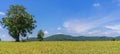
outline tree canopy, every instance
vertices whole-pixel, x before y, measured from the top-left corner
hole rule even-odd
[[[41,29],[40,31],[39,29],[37,37],[39,41],[42,41],[43,39],[44,33]]]
[[[27,9],[20,5],[11,5],[6,14],[6,17],[3,17],[1,21],[2,25],[4,25],[4,28],[8,28],[6,29],[8,30],[10,35],[18,42],[20,41],[19,38],[19,36],[23,36],[24,37],[28,35],[26,34],[32,34],[32,30],[37,26],[35,25],[36,21],[32,18],[34,17],[25,10]]]

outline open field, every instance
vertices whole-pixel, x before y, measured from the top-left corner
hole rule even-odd
[[[75,42],[69,41],[60,41],[62,42],[58,41],[60,42],[0,42],[0,54],[120,54],[120,41],[84,41],[86,42],[79,41],[77,42],[73,41]]]

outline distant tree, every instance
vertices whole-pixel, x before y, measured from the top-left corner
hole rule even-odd
[[[43,40],[44,33],[41,29],[38,33],[37,38],[40,42],[41,41]]]
[[[116,38],[112,38],[111,41],[116,41],[117,39]]]
[[[0,21],[2,24],[3,26],[4,24],[4,28],[7,28],[9,32],[9,33],[16,41],[17,42],[21,41],[18,39],[20,39],[19,36],[27,37],[25,36],[29,33],[32,34],[32,30],[37,26],[35,25],[36,21],[32,18],[34,17],[27,12],[26,11],[26,10],[23,6],[19,5],[11,5],[9,10],[7,12],[6,17],[2,18],[2,20]]]

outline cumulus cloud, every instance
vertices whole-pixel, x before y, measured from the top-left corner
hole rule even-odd
[[[5,15],[5,13],[4,12],[0,12],[0,15]]]
[[[95,3],[94,2],[93,7],[98,7],[102,5],[99,3]]]
[[[48,31],[44,31],[45,35],[48,35],[49,34]]]
[[[87,24],[75,19],[76,20],[72,20],[64,22],[64,25],[63,25],[67,30],[68,32],[73,33],[79,33],[83,32],[87,30],[91,27],[89,24]]]

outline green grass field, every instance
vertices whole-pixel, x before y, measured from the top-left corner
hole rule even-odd
[[[82,41],[84,42],[80,41],[77,42],[73,41],[75,42],[69,41],[63,41],[59,42],[61,41],[57,42],[58,41],[54,42],[0,42],[0,54],[120,54],[120,41],[84,41],[86,42]]]

